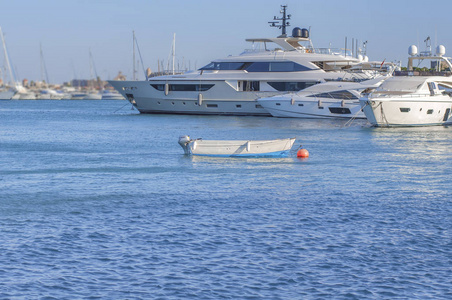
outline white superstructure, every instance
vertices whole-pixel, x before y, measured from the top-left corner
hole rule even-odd
[[[450,123],[452,104],[452,65],[449,58],[443,56],[446,49],[442,46],[438,46],[436,55],[432,55],[431,51],[422,52],[418,55],[416,46],[412,46],[408,49],[410,55],[406,72],[400,72],[393,77],[385,81],[378,89],[367,96],[360,99],[361,104],[365,114],[372,126],[384,127],[397,126],[416,126],[439,125]],[[414,63],[426,61],[430,62],[430,69],[426,71],[423,69],[415,69]]]
[[[299,91],[316,84],[330,80],[337,80],[360,81],[381,76],[382,68],[374,69],[370,67],[370,63],[361,55],[354,54],[339,50],[314,48],[310,39],[308,30],[297,28],[293,29],[292,38],[286,35],[284,26],[282,35],[276,38],[264,38],[246,39],[253,44],[253,50],[247,50],[239,55],[213,61],[199,70],[177,75],[170,75],[149,77],[144,81],[110,81],[108,82],[143,113],[217,114],[236,115],[271,115],[255,100],[259,98],[285,94],[291,91]],[[286,24],[285,8],[282,24]]]

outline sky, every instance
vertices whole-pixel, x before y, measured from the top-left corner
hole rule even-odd
[[[158,61],[165,60],[165,65],[170,54],[174,34],[176,34],[176,64],[192,69],[201,67],[216,59],[239,54],[251,46],[245,38],[275,37],[281,33],[278,29],[270,27],[268,23],[275,16],[279,17],[280,5],[288,5],[288,13],[292,15],[288,34],[295,27],[310,28],[314,47],[344,48],[346,36],[350,46],[352,38],[367,42],[367,53],[371,60],[401,61],[406,66],[409,45],[415,44],[423,51],[425,47],[424,40],[430,35],[433,46],[441,44],[446,47],[446,56],[452,56],[452,19],[448,16],[452,8],[452,0],[440,0],[428,2],[417,0],[317,0],[313,1],[297,0],[278,1],[274,0],[79,0],[0,0],[0,26],[4,34],[10,58],[17,78],[38,81],[42,79],[40,52],[41,47],[50,83],[62,83],[75,79],[90,79],[95,73],[104,80],[113,79],[120,71],[131,80],[133,75],[133,30],[136,36],[144,66],[157,71]],[[89,52],[92,53],[95,68],[90,68]],[[0,50],[0,67],[4,65],[4,53]],[[141,65],[139,77],[144,79]],[[138,50],[135,59],[139,60]]]

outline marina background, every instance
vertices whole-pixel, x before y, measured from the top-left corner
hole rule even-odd
[[[202,67],[214,59],[240,53],[249,46],[244,39],[252,37],[269,37],[279,35],[278,30],[267,26],[282,4],[288,4],[288,12],[292,15],[290,31],[293,27],[309,28],[315,47],[326,47],[343,48],[345,36],[350,46],[353,37],[361,42],[368,41],[368,55],[372,60],[400,61],[405,65],[408,46],[414,44],[423,49],[425,39],[430,35],[433,47],[442,43],[447,51],[452,48],[448,29],[452,26],[452,21],[444,12],[452,10],[452,2],[445,0],[435,1],[435,7],[427,6],[424,1],[417,0],[411,1],[360,1],[356,0],[334,1],[327,0],[311,1],[298,1],[290,0],[283,3],[274,0],[226,1],[139,0],[125,1],[57,1],[53,0],[35,1],[25,0],[21,1],[2,1],[0,13],[1,27],[4,31],[11,58],[19,80],[26,79],[36,81],[42,80],[40,68],[40,48],[41,44],[46,63],[50,82],[60,84],[76,79],[90,79],[89,52],[91,50],[101,80],[113,79],[120,71],[132,80],[132,31],[135,31],[142,55],[145,68],[150,67],[153,72],[158,70],[157,61],[168,60],[174,33],[176,33],[176,50],[178,65],[191,69]],[[145,78],[140,67],[140,78]]]
[[[257,299],[451,299],[451,272],[452,242],[451,238],[452,210],[450,191],[452,147],[449,127],[370,128],[365,121],[356,121],[347,127],[345,121],[289,119],[264,117],[180,116],[138,114],[122,101],[0,101],[0,240],[0,299],[93,299]],[[296,159],[294,151],[288,158],[245,159],[186,157],[177,142],[180,134],[209,139],[220,137],[227,139],[258,139],[293,137],[311,153],[307,160]]]

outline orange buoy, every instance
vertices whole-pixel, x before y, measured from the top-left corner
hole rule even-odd
[[[308,150],[304,149],[305,148],[300,148],[297,152],[297,157],[305,158],[309,157],[309,153]]]

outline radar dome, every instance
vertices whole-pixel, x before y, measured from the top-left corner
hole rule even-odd
[[[439,45],[436,50],[436,54],[439,56],[441,56],[445,55],[446,51],[445,46],[441,45]]]
[[[410,56],[414,56],[417,55],[418,51],[418,50],[417,46],[413,45],[411,45],[408,50],[408,52]]]
[[[368,56],[364,56],[363,60],[364,62],[368,62],[369,60]]]
[[[361,62],[362,62],[364,58],[363,55],[359,54],[358,56],[358,60]]]
[[[309,38],[309,33],[308,29],[304,28],[300,31],[302,31],[302,35],[301,37],[305,38]]]
[[[292,36],[298,38],[302,37],[302,32],[301,28],[297,27],[295,27],[292,31]]]

